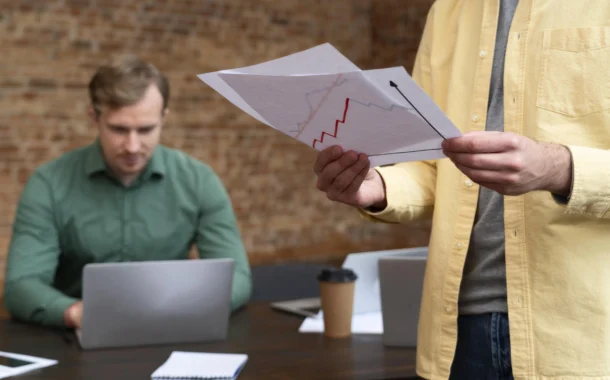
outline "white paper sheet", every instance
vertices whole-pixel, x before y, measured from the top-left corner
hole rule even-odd
[[[444,158],[440,148],[442,139],[459,136],[460,132],[425,93],[414,82],[403,67],[362,71],[328,43],[313,48],[271,61],[253,66],[198,75],[200,79],[241,109],[260,121],[318,150],[334,145],[339,145],[346,149],[368,154],[372,166],[408,161]]]
[[[10,377],[54,365],[58,363],[56,360],[48,359],[26,355],[6,352],[0,352],[0,379]]]
[[[352,334],[383,334],[383,324],[381,311],[377,312],[358,314],[353,315],[352,320]],[[320,313],[315,317],[309,317],[305,319],[299,328],[300,333],[324,333],[324,322],[322,313]]]
[[[166,362],[162,365],[151,375],[151,379],[165,379],[169,378],[184,379],[236,379],[249,358],[246,354],[229,354],[215,353],[174,351],[170,356]]]
[[[241,95],[236,92],[221,79],[219,73],[239,73],[257,75],[299,75],[303,73],[316,74],[338,73],[360,70],[353,63],[343,56],[331,45],[327,43],[309,49],[276,59],[255,65],[231,70],[226,70],[198,75],[198,78],[207,84],[235,105],[244,111],[265,124],[270,125],[239,96]]]

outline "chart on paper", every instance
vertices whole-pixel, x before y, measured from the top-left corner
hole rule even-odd
[[[243,99],[275,128],[317,150],[322,150],[330,146],[339,145],[344,148],[367,154],[370,158],[429,150],[438,150],[443,137],[424,120],[420,114],[410,105],[400,104],[375,87],[375,84],[360,72],[351,72],[331,75],[301,76],[284,76],[268,77],[253,75],[246,76],[230,74],[221,76]],[[386,81],[389,91],[394,91]]]
[[[407,161],[443,158],[441,144],[444,139],[459,136],[460,132],[427,94],[416,84],[403,67],[396,67],[362,71],[328,43],[305,50],[270,61],[242,68],[199,74],[198,77],[238,107],[259,121],[317,150],[322,150],[333,145],[368,155],[373,166]]]

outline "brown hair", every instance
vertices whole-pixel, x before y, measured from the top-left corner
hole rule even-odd
[[[101,111],[101,107],[106,106],[113,109],[134,104],[142,98],[145,92],[151,84],[155,84],[162,96],[163,100],[163,110],[167,107],[169,99],[169,83],[166,77],[152,64],[144,61],[133,55],[124,55],[101,65],[91,79],[88,86],[91,103],[97,116],[99,116]]]

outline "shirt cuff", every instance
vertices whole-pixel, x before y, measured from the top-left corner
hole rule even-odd
[[[373,211],[366,209],[359,209],[359,213],[366,219],[379,222],[394,223],[401,223],[431,217],[434,206],[435,171],[429,166],[419,162],[415,162],[385,167],[376,167],[375,169],[384,181],[387,205],[385,209],[378,211]]]
[[[610,218],[610,213],[608,212],[610,205],[610,151],[592,148],[576,146],[568,146],[572,156],[572,162],[573,172],[571,193],[567,201],[565,213],[570,214],[586,215],[599,218]]]
[[[45,325],[63,327],[65,326],[64,315],[65,311],[73,304],[79,301],[78,299],[66,296],[60,296],[55,298],[52,302],[45,306],[43,321],[44,326]]]

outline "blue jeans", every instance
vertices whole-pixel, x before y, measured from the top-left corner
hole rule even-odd
[[[450,380],[513,380],[510,350],[509,325],[507,313],[491,313],[479,315],[466,315],[458,317],[458,339],[456,351],[451,371]]]

